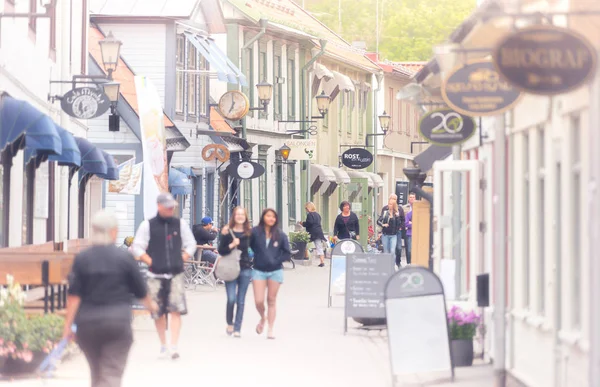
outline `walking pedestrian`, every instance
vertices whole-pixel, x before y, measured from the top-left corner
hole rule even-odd
[[[307,211],[307,217],[305,222],[299,222],[300,225],[306,228],[306,230],[310,235],[310,241],[314,243],[315,247],[316,255],[319,257],[320,261],[319,267],[325,267],[324,260],[325,256],[324,251],[324,244],[326,240],[323,231],[321,222],[322,222],[320,214],[317,212],[315,204],[312,202],[307,202],[305,206],[305,210]]]
[[[166,340],[167,314],[171,314],[169,324],[171,335],[171,358],[175,360],[180,357],[177,347],[181,326],[181,316],[187,314],[187,310],[184,286],[184,261],[188,261],[194,254],[196,250],[196,242],[189,225],[184,219],[174,218],[174,212],[177,202],[170,193],[162,193],[157,196],[158,215],[150,220],[144,220],[139,227],[133,243],[134,256],[149,266],[148,277],[148,287],[151,297],[159,306],[158,312],[153,315],[157,331],[161,344],[160,357],[166,357],[169,353]]]
[[[279,228],[278,214],[272,209],[265,209],[262,214],[259,225],[252,229],[250,248],[254,251],[253,287],[256,306],[260,319],[255,331],[260,335],[264,331],[265,319],[265,291],[267,294],[267,301],[268,339],[274,339],[274,326],[276,315],[276,300],[280,286],[283,282],[283,263],[291,258],[290,246],[287,235]]]
[[[410,192],[408,199],[409,205],[409,210],[406,214],[405,221],[405,239],[404,237],[407,264],[410,265],[411,263],[412,239],[412,222],[413,208],[413,204],[416,199],[416,195],[414,192]]]
[[[222,228],[218,249],[219,254],[224,255],[230,254],[235,249],[241,250],[240,267],[240,273],[237,280],[225,282],[227,298],[226,315],[227,327],[226,331],[228,335],[232,335],[237,338],[241,337],[241,327],[243,319],[245,301],[247,290],[252,279],[252,258],[249,251],[250,247],[250,239],[252,232],[251,226],[246,209],[237,206],[233,211],[229,224]],[[234,309],[238,306],[234,316]],[[233,236],[229,232],[233,232]]]
[[[119,387],[133,340],[131,324],[132,316],[131,308],[133,296],[142,300],[142,304],[154,313],[158,308],[148,295],[144,280],[132,255],[125,249],[119,248],[115,245],[118,233],[118,220],[113,214],[102,211],[93,216],[91,223],[91,247],[81,252],[75,257],[69,279],[68,301],[63,338],[73,338],[72,326],[74,322],[77,326],[76,341],[87,359],[91,373],[91,387]]]
[[[404,212],[398,204],[396,195],[394,194],[389,196],[388,204],[382,208],[381,214],[376,223],[382,228],[382,240],[384,253],[396,255],[396,265],[400,268],[400,255],[396,254],[397,249],[398,237],[404,227],[405,219]]]
[[[353,212],[351,210],[351,204],[347,201],[343,201],[340,205],[340,209],[341,213],[337,216],[334,225],[334,229],[333,233],[336,241],[342,239],[349,239],[360,240],[360,229],[358,216]]]

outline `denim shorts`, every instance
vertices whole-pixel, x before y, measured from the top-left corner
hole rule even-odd
[[[271,280],[279,283],[283,283],[283,269],[276,270],[271,272],[265,272],[254,269],[253,268],[252,279],[255,280],[262,281]]]

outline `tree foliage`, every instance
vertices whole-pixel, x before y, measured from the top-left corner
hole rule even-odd
[[[305,0],[306,9],[330,28],[341,35],[345,39],[350,42],[357,41],[365,41],[369,51],[376,51],[376,6],[379,1],[380,31],[379,51],[382,58],[394,61],[426,61],[432,57],[434,46],[445,41],[455,28],[459,26],[464,20],[476,7],[475,0],[309,0]],[[341,9],[341,27],[340,22],[340,7]]]

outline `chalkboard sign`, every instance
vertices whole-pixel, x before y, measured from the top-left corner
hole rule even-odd
[[[347,255],[346,262],[346,283],[345,306],[345,332],[347,332],[347,318],[386,318],[384,298],[385,286],[388,280],[395,272],[395,256],[390,254],[354,253]]]
[[[334,247],[331,254],[330,276],[328,298],[328,307],[332,307],[332,299],[333,295],[343,296],[345,294],[346,284],[345,280],[346,274],[346,255],[359,252],[360,253],[364,252],[363,248],[357,241],[350,239],[346,239],[338,242]]]
[[[147,279],[148,265],[143,262],[139,261],[137,261],[138,267],[140,271],[140,273],[144,279],[145,280]],[[141,300],[134,298],[133,301],[132,305],[132,309],[137,310],[144,310],[146,309],[144,305],[142,305]]]

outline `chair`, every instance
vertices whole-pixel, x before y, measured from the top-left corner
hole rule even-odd
[[[196,290],[198,285],[208,285],[215,289],[217,284],[217,281],[213,274],[215,270],[216,264],[212,264],[208,262],[194,259],[186,262],[184,271],[185,275],[185,282],[186,288]]]

